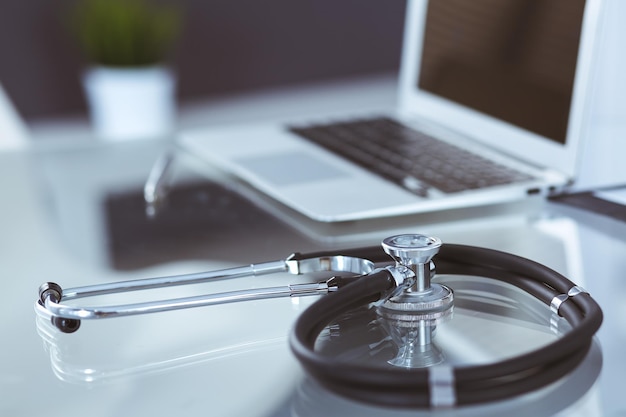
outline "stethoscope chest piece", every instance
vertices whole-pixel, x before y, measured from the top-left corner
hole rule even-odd
[[[406,234],[389,237],[383,240],[382,245],[384,251],[396,261],[395,276],[404,272],[405,277],[401,282],[397,282],[397,288],[382,304],[379,308],[381,314],[387,318],[410,321],[415,320],[430,320],[440,318],[449,314],[453,306],[454,297],[453,292],[448,286],[430,282],[435,273],[435,268],[432,259],[439,251],[442,244],[440,239],[417,234]]]

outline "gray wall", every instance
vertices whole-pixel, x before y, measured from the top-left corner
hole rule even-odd
[[[399,66],[405,4],[405,0],[181,0],[186,11],[184,30],[171,61],[179,76],[179,98],[183,101],[248,90],[313,81],[395,71]],[[0,80],[20,112],[28,120],[86,112],[79,79],[84,62],[61,23],[68,0],[0,0]]]

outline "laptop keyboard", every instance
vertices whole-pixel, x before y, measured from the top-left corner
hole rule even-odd
[[[292,132],[373,172],[397,184],[415,194],[426,197],[431,189],[436,189],[444,193],[452,193],[528,180],[531,176],[496,163],[473,153],[410,128],[386,117],[375,118],[289,128]]]

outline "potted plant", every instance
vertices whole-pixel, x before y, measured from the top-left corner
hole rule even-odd
[[[172,131],[176,114],[175,95],[175,77],[171,68],[165,63],[180,28],[181,11],[172,4],[156,3],[152,0],[79,0],[72,10],[70,25],[87,62],[87,68],[83,75],[83,83],[95,131],[101,137],[118,139],[141,137],[156,137],[166,135]]]

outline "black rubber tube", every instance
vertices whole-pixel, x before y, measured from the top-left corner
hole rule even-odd
[[[324,327],[341,314],[372,301],[394,286],[394,282],[389,273],[382,271],[349,284],[335,293],[316,302],[299,317],[290,337],[291,348],[306,370],[323,385],[336,392],[351,398],[379,405],[402,407],[430,407],[429,369],[378,368],[348,363],[318,354],[314,349],[315,340]],[[455,388],[458,404],[472,404],[515,396],[540,388],[561,378],[578,365],[588,352],[592,337],[602,323],[602,310],[588,294],[580,294],[562,303],[559,312],[574,328],[554,342],[517,357],[487,365],[459,367],[454,369]],[[536,262],[503,252],[461,245],[443,245],[435,260],[438,273],[482,276],[507,282],[522,289],[549,306],[555,296],[567,293],[575,284],[560,274]]]

